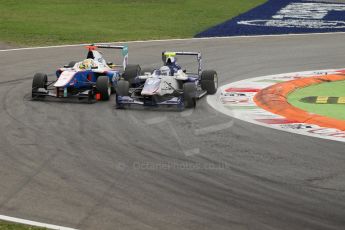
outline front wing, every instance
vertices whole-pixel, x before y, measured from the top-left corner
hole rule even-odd
[[[67,91],[67,90],[58,91],[53,89],[37,88],[39,89],[33,89],[32,92],[32,98],[35,99],[40,99],[44,97],[63,98],[76,98],[81,99],[85,98],[91,100],[94,98],[95,93],[93,89],[84,90],[80,90],[79,92],[72,94],[68,92]]]
[[[125,105],[132,105],[153,106],[168,106],[175,105],[178,107],[183,108],[184,106],[184,100],[182,94],[180,95],[182,96],[178,96],[170,98],[166,100],[154,100],[154,97],[142,97],[120,96],[116,96],[116,103],[118,106]],[[199,91],[197,91],[196,99],[200,99],[201,98],[207,94],[207,92],[203,90]]]

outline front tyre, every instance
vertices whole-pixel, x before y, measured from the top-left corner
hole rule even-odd
[[[101,100],[104,101],[110,100],[109,99],[111,94],[111,84],[108,77],[106,76],[99,76],[96,82],[96,88],[98,92],[99,92],[101,96]]]
[[[216,71],[212,70],[206,70],[202,72],[201,77],[201,87],[202,89],[207,91],[208,94],[214,94],[217,92],[218,84],[218,76]]]
[[[120,103],[119,104],[118,97],[121,96],[128,96],[129,94],[129,82],[125,80],[120,80],[117,82],[116,91],[116,107],[117,109],[121,109],[124,108],[124,105]]]
[[[36,73],[34,76],[32,84],[32,97],[35,97],[34,92],[35,94],[38,90],[38,89],[42,88],[46,90],[47,90],[47,83],[48,79],[46,74],[42,73]]]
[[[125,80],[119,80],[116,87],[116,95],[119,96],[128,96],[129,94],[129,82]]]
[[[197,88],[194,82],[188,82],[183,84],[183,94],[184,104],[185,108],[194,108],[196,105],[196,96]]]

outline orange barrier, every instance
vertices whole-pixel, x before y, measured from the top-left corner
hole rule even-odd
[[[292,92],[297,89],[320,83],[336,81],[345,80],[345,75],[340,74],[336,75],[329,75],[309,77],[276,84],[272,86],[266,88],[260,91],[255,95],[254,100],[257,105],[266,110],[271,112],[282,116],[287,118],[287,119],[296,121],[301,123],[305,123],[314,124],[323,127],[334,128],[345,131],[345,121],[310,113],[308,112],[293,106],[287,101],[287,96]]]

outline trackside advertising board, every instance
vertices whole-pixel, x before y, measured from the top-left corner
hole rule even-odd
[[[254,35],[283,34],[313,33],[334,32],[345,32],[345,4],[340,1],[312,1],[290,0],[269,0],[268,2],[256,8],[233,19],[220,24],[196,35],[196,37],[212,37],[231,36]]]

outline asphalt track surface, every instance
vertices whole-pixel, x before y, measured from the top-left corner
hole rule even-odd
[[[5,52],[0,52],[0,96],[1,100],[0,119],[0,214],[82,229],[289,229],[345,229],[345,152],[343,143],[297,135],[254,125],[230,118],[215,111],[207,103],[205,98],[199,101],[196,109],[183,112],[167,110],[114,110],[114,100],[92,104],[77,103],[39,102],[30,100],[31,80],[34,73],[41,71],[52,74],[56,68],[70,61],[84,58],[85,50],[81,47],[71,47]],[[344,53],[345,36],[341,34],[324,35],[173,41],[130,44],[130,62],[148,66],[160,64],[160,54],[162,50],[202,51],[204,57],[205,67],[217,69],[221,85],[234,81],[257,76],[315,69],[344,68],[345,64]]]

